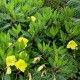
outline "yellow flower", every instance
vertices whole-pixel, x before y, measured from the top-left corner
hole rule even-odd
[[[16,62],[16,64],[15,65],[17,69],[18,69],[23,72],[24,72],[27,66],[27,64],[24,60],[20,59]]]
[[[37,21],[35,20],[37,19],[33,16],[31,16],[32,23],[33,22]]]
[[[28,41],[29,40],[23,37],[21,37],[18,39],[18,43],[19,42],[23,41],[26,48]]]
[[[15,65],[15,63],[16,59],[14,55],[10,56],[9,55],[6,59],[6,64],[7,66],[11,66]]]
[[[6,74],[11,74],[11,69],[12,68],[8,67],[7,68]]]
[[[77,44],[75,41],[71,40],[72,41],[68,42],[67,48],[71,48],[72,50],[77,48],[78,45]]]
[[[11,43],[9,43],[8,46],[9,47],[13,44]]]

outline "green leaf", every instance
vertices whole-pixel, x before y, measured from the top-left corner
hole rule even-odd
[[[57,47],[54,41],[53,44],[53,48],[55,53],[57,51]]]
[[[50,35],[51,33],[52,37],[55,37],[58,32],[58,28],[56,27],[57,28],[52,27],[50,30]]]
[[[39,44],[37,45],[39,50],[42,52],[42,47],[41,43],[37,43]]]
[[[64,76],[60,75],[57,75],[57,79],[60,80],[67,80]]]
[[[3,51],[0,47],[0,56],[2,60],[1,62],[4,61],[5,63],[5,59],[4,50]]]
[[[23,76],[21,75],[19,75],[19,80],[24,80]]]
[[[4,75],[4,80],[11,80],[10,75]]]
[[[19,34],[21,30],[21,26],[22,25],[18,24],[17,29],[17,34]]]
[[[58,53],[55,53],[55,62],[58,63],[59,58]]]
[[[44,41],[43,43],[43,51],[47,50],[46,49],[46,45]]]
[[[21,30],[21,28],[20,24],[16,27],[18,28],[11,27],[13,28],[9,30],[9,33],[15,37],[17,37]]]
[[[54,60],[50,57],[49,56],[48,60],[52,68],[54,67]]]
[[[62,46],[58,48],[55,53],[62,54],[64,54],[66,52],[66,48],[65,50],[63,46]]]
[[[10,23],[6,23],[8,24],[4,25],[4,27],[1,27],[0,30],[4,30],[9,28],[11,24]]]
[[[53,18],[56,19],[57,15],[57,10],[55,10],[53,14]]]
[[[64,43],[67,39],[68,41],[68,37],[66,33],[64,33],[61,29],[60,32],[61,37],[60,41],[62,41]]]

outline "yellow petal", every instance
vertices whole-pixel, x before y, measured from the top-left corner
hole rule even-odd
[[[73,50],[74,48],[75,50],[77,46],[78,46],[76,42],[72,40],[68,42],[67,47],[67,48],[71,48]]]
[[[76,48],[75,46],[71,46],[72,51],[73,49],[77,49]]]
[[[68,43],[67,48],[71,48],[70,47]]]

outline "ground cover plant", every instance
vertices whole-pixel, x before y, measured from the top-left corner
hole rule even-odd
[[[77,80],[75,79],[80,80],[80,36],[80,20],[77,20],[74,15],[75,15],[75,10],[72,8],[71,8],[68,6],[57,8],[53,8],[46,6],[44,6],[44,1],[42,0],[7,0],[9,1],[4,0],[0,0],[0,80]]]
[[[55,9],[58,9],[67,5],[65,4],[70,0],[44,0],[45,4],[43,5],[46,6],[51,7]]]
[[[69,0],[67,3],[67,5],[73,8],[74,8],[75,12],[75,15],[73,15],[77,18],[80,18],[80,0]]]

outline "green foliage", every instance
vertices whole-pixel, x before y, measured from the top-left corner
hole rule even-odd
[[[74,8],[75,12],[75,16],[76,18],[80,18],[80,0],[69,0],[67,3],[67,5],[73,8]]]
[[[78,64],[80,61],[80,20],[74,18],[75,10],[67,6],[63,8],[59,8],[66,4],[60,0],[56,1],[57,0],[53,0],[53,4],[55,1],[55,3],[52,7],[56,8],[54,9],[53,9],[50,7],[45,7],[44,5],[44,1],[42,0],[9,0],[8,4],[7,2],[6,4],[6,0],[0,0],[0,79],[5,80],[30,80],[28,79],[32,78],[32,80],[51,80],[55,79],[60,80],[67,80],[71,78],[77,78],[78,80],[80,74],[79,73],[80,68],[80,64]],[[12,71],[11,74],[6,74],[7,68],[6,63],[6,59],[8,56],[12,56],[13,54],[16,58],[16,61],[20,59],[24,60],[27,64],[27,67],[24,72],[22,72],[14,66],[10,66]],[[71,44],[69,44],[71,40],[73,40],[73,42],[79,46],[76,47],[73,43]],[[39,72],[36,70],[40,69],[40,71]],[[19,42],[19,39],[23,39],[21,40]],[[67,48],[68,43],[69,45]],[[74,47],[74,49],[71,48]],[[76,6],[79,4],[75,5]],[[34,60],[34,64],[33,62]]]
[[[54,0],[44,0],[44,5],[47,6],[51,7],[55,9],[58,9],[65,6],[65,5],[68,0],[56,0],[58,1]]]
[[[5,75],[4,78],[4,80],[11,80],[10,76],[9,75]]]
[[[20,21],[22,25],[25,21],[26,22],[27,17],[28,17],[35,13],[38,8],[42,6],[43,2],[43,0],[39,0],[38,2],[38,0],[32,1],[33,0],[29,0],[25,1],[27,0],[21,0],[23,1],[19,0],[15,1],[11,0],[7,3],[6,4],[6,0],[0,0],[0,25],[2,26],[0,30],[4,30],[9,28],[10,26],[17,25]]]

